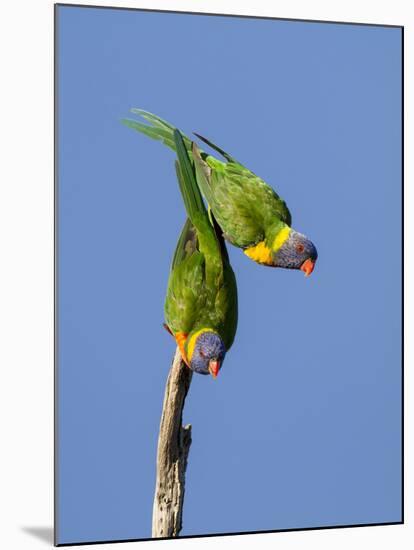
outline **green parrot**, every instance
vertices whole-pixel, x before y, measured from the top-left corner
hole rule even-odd
[[[214,219],[209,217],[196,181],[194,167],[188,155],[180,131],[174,130],[173,137],[178,157],[176,168],[179,185],[188,217],[180,235],[173,258],[169,279],[164,309],[167,330],[173,335],[180,349],[183,361],[194,371],[203,374],[210,374],[215,378],[220,370],[226,353],[233,343],[237,326],[237,289],[235,276],[230,264],[224,240],[214,227]]]
[[[307,277],[312,273],[317,257],[317,250],[311,239],[291,228],[291,215],[285,203],[268,184],[223,150],[199,134],[194,134],[220,154],[227,162],[222,161],[209,154],[202,151],[188,137],[182,136],[185,147],[195,166],[197,183],[223,233],[224,238],[235,246],[240,247],[249,258],[264,265],[302,270]],[[133,113],[142,116],[149,124],[130,119],[123,119],[124,124],[154,139],[162,142],[175,151],[176,145],[173,136],[175,127],[152,113],[139,109],[130,109]]]

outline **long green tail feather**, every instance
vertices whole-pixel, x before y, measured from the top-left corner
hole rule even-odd
[[[190,159],[182,136],[179,130],[174,130],[174,137],[178,159],[175,164],[180,188],[187,214],[195,228],[197,233],[199,251],[202,253],[206,261],[205,275],[206,288],[214,289],[223,276],[223,258],[220,249],[220,243],[210,219],[196,180],[195,172],[193,164]]]
[[[171,131],[167,131],[163,129],[154,127],[134,120],[128,119],[122,119],[122,123],[129,127],[142,133],[155,140],[161,141],[163,143],[174,151],[175,151],[175,146]]]
[[[198,147],[194,141],[192,147],[192,158],[193,158],[196,176],[196,180],[201,191],[201,192],[209,204],[209,208],[212,201],[212,197],[210,188],[209,173],[211,170],[208,166],[203,160],[201,156],[200,151]]]
[[[227,153],[222,149],[216,145],[206,138],[195,132],[194,131],[194,135],[197,137],[216,151],[224,157],[227,161],[237,163],[238,161],[233,157]]]
[[[168,129],[174,132],[175,128],[175,127],[166,121],[154,114],[149,112],[142,109],[134,108],[129,109],[133,113],[143,117],[144,118],[155,126],[159,126],[159,127]]]
[[[196,180],[193,166],[189,158],[181,133],[176,129],[173,133],[178,159],[175,164],[180,188],[183,197],[184,203],[188,216],[196,227],[200,220],[200,216],[211,225],[208,216],[207,211],[198,188]]]
[[[161,118],[151,113],[140,109],[134,108],[130,111],[140,116],[141,116],[151,124],[145,124],[135,120],[126,118],[121,120],[122,123],[129,127],[142,133],[155,140],[160,141],[174,151],[176,150],[173,134],[176,128]],[[182,135],[186,150],[191,153],[191,141],[187,136]]]

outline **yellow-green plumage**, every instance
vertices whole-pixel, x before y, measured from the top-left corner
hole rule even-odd
[[[199,135],[195,134],[226,159],[226,163],[202,151],[184,135],[183,143],[188,155],[194,162],[197,184],[210,207],[225,239],[235,246],[242,248],[247,256],[259,263],[276,267],[301,268],[307,259],[312,261],[312,268],[317,256],[316,248],[309,239],[291,228],[291,215],[286,204],[269,185],[230,155],[208,140]],[[148,121],[151,125],[128,119],[122,120],[126,125],[152,138],[160,141],[172,149],[176,150],[173,134],[175,127],[154,114],[138,109],[131,110]]]
[[[192,357],[198,349],[197,340],[202,334],[215,333],[222,340],[224,353],[232,346],[237,326],[237,288],[234,274],[230,264],[223,239],[217,233],[208,215],[195,179],[194,168],[187,153],[181,136],[177,130],[175,137],[179,161],[176,166],[178,180],[188,217],[177,244],[171,267],[165,304],[165,318],[167,326],[176,338],[185,356],[184,358],[191,368]],[[208,349],[210,342],[205,343]]]

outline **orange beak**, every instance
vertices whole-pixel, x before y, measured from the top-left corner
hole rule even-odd
[[[220,366],[221,366],[219,361],[213,360],[212,359],[209,363],[209,370],[214,379],[216,378],[219,372]]]
[[[313,271],[315,264],[315,262],[310,258],[308,258],[308,259],[304,261],[300,268],[305,274],[306,277],[308,277]]]

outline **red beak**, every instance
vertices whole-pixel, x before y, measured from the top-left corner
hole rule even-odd
[[[209,363],[209,370],[214,379],[216,378],[219,372],[220,368],[221,365],[219,361],[215,360],[210,360]]]
[[[308,259],[304,261],[300,268],[305,274],[305,276],[309,276],[313,271],[315,264],[315,262],[310,258],[308,258]]]

